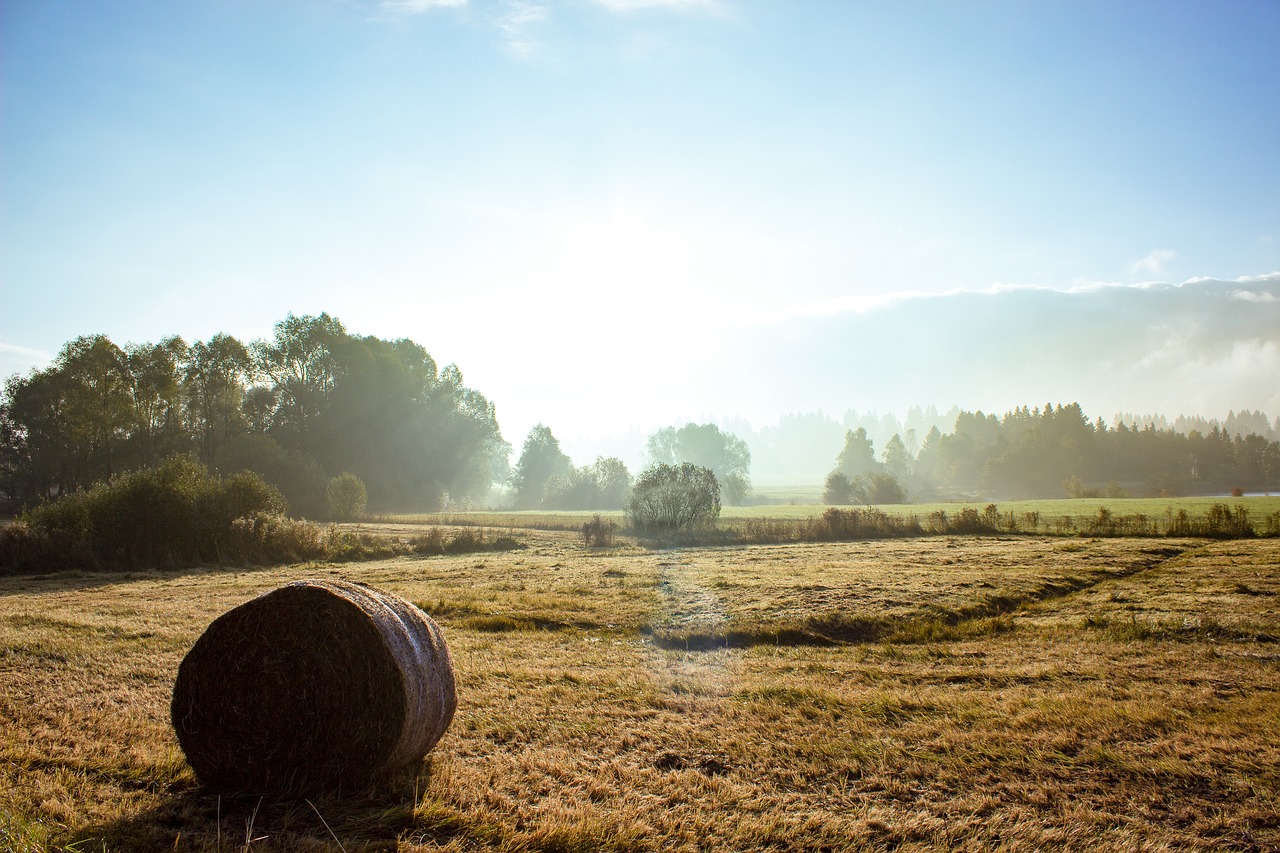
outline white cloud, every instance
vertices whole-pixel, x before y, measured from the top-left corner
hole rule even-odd
[[[44,367],[52,361],[53,356],[46,352],[0,341],[0,380],[16,373],[25,373],[31,369]]]
[[[679,11],[692,10],[713,9],[719,5],[715,0],[591,0],[597,5],[614,12],[627,13],[651,9],[659,9]]]
[[[1280,283],[1280,271],[1276,271],[1267,274],[1255,276],[1240,276],[1233,280],[1237,283]]]
[[[402,14],[415,14],[424,13],[436,8],[459,7],[467,5],[468,0],[382,0],[381,7],[387,11]]]
[[[1231,291],[1229,295],[1231,299],[1238,301],[1253,303],[1273,303],[1278,301],[1276,295],[1267,291],[1260,292],[1241,290]]]
[[[508,50],[519,58],[528,58],[537,52],[541,45],[531,32],[532,28],[548,18],[549,11],[547,6],[525,0],[506,0],[502,11],[497,20],[497,26],[503,34]]]
[[[1177,257],[1177,253],[1168,249],[1158,249],[1151,252],[1146,256],[1131,266],[1131,273],[1148,273],[1154,275],[1162,275],[1165,271],[1165,264]]]

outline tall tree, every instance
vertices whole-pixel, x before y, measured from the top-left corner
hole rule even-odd
[[[345,342],[347,335],[342,323],[326,314],[297,317],[291,313],[275,326],[273,340],[255,343],[253,350],[253,359],[256,370],[271,382],[276,398],[273,426],[285,439],[286,446],[298,446],[317,437],[312,430],[337,382],[338,363],[335,351]]]
[[[511,481],[516,509],[538,508],[543,505],[548,495],[548,487],[555,478],[572,476],[573,468],[570,458],[561,450],[559,442],[547,426],[539,424],[532,428],[525,441],[521,455],[515,467]]]
[[[876,460],[873,445],[865,428],[861,427],[846,432],[844,446],[837,457],[835,471],[843,474],[851,481],[856,477],[880,470],[881,466]]]
[[[886,443],[882,454],[882,458],[885,470],[892,476],[900,481],[905,479],[911,474],[913,458],[900,435],[896,433]]]
[[[86,473],[82,484],[109,477],[114,473],[117,451],[127,434],[131,416],[130,381],[125,353],[103,334],[78,338],[65,346],[58,357],[58,368],[71,380],[65,385],[67,396],[64,416]]]
[[[245,384],[252,375],[252,363],[248,349],[234,337],[220,332],[207,342],[196,342],[189,348],[189,356],[183,371],[183,389],[186,400],[189,426],[202,460],[207,464],[212,464],[220,447],[231,438],[244,432],[247,424],[243,410]]]
[[[133,444],[137,461],[143,465],[151,465],[171,454],[185,448],[186,433],[182,422],[181,365],[188,355],[188,347],[181,337],[173,336],[155,344],[129,345],[125,350],[130,383],[134,423]]]
[[[657,431],[648,438],[647,447],[650,463],[677,466],[687,462],[713,472],[727,502],[734,504],[741,503],[751,489],[750,476],[751,452],[746,442],[731,433],[723,432],[714,423],[700,424],[689,423],[679,429],[668,427]]]

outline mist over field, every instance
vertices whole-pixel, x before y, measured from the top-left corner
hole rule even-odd
[[[890,416],[893,424],[925,430],[907,422],[909,410],[935,407],[944,434],[955,424],[942,416],[956,407],[1000,415],[1019,407],[1078,402],[1089,417],[1112,425],[1117,415],[1201,416],[1221,421],[1231,412],[1259,410],[1273,418],[1280,414],[1280,277],[1280,273],[1232,281],[1197,279],[1181,283],[1091,286],[1069,290],[1023,287],[902,296],[861,307],[830,306],[804,314],[732,329],[712,365],[690,370],[685,398],[678,380],[668,395],[654,387],[651,398],[616,401],[585,424],[567,418],[557,430],[571,455],[588,459],[601,452],[631,458],[644,438],[642,428],[610,431],[610,417],[622,424],[652,425],[659,412],[674,422],[710,420],[723,423],[744,436],[776,427],[781,420],[810,420],[815,438],[831,447],[825,466],[839,449],[845,414]],[[757,467],[767,455],[767,437],[752,442]],[[816,447],[803,475],[822,474]],[[893,433],[870,429],[879,446]],[[766,479],[784,477],[783,470],[759,470]],[[554,411],[557,400],[542,397],[544,405]],[[683,410],[671,409],[672,397],[680,399]]]

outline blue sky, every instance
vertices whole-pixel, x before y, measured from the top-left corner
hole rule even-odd
[[[611,434],[712,415],[768,421],[788,409],[899,409],[910,404],[988,408],[1078,397],[1091,415],[1143,410],[1225,416],[1225,408],[1280,407],[1280,325],[1258,331],[1258,311],[1275,311],[1270,274],[1280,270],[1280,2],[759,2],[755,0],[605,0],[60,2],[0,1],[0,373],[44,365],[68,339],[101,331],[120,344],[180,334],[191,342],[224,331],[251,341],[289,313],[334,313],[355,333],[414,338],[496,402],[506,437],[516,445],[539,420],[566,437]],[[1204,279],[1262,289],[1214,318],[1214,332],[1240,342],[1230,395],[1209,393],[1222,371],[1108,388],[1018,334],[1008,357],[1044,380],[1037,394],[976,374],[941,390],[908,351],[880,360],[839,336],[829,345],[893,377],[873,384],[790,359],[785,342],[818,317],[868,324],[889,339],[956,340],[944,357],[959,369],[970,356],[945,301],[961,293],[1073,293]],[[982,309],[1010,327],[1053,323],[1058,309],[995,297]],[[1180,302],[1156,299],[1136,315],[1146,331],[1198,321]],[[889,310],[904,300],[944,300],[942,310]],[[1170,358],[1193,364],[1210,356],[1174,345]]]

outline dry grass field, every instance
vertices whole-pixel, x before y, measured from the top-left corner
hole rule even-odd
[[[958,537],[728,548],[588,551],[574,533],[530,532],[524,551],[233,572],[0,578],[0,848],[19,850],[451,850],[562,851],[901,850],[1280,850],[1280,539],[1232,541]],[[204,627],[220,613],[280,583],[303,577],[340,577],[374,584],[416,601],[440,622],[453,650],[460,706],[452,727],[415,777],[313,802],[220,799],[199,789],[168,725],[168,703],[177,664]]]

